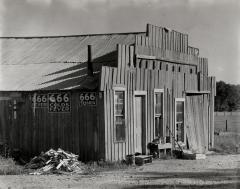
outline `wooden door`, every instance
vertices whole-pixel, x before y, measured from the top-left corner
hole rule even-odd
[[[191,96],[187,96],[186,99],[186,126],[187,136],[189,144],[189,148],[193,151],[195,152],[202,153],[206,152],[208,148],[208,128],[209,124],[208,119],[208,100],[207,95],[193,95]]]
[[[145,117],[144,111],[145,112],[144,96],[135,96],[135,106],[134,110],[135,114],[135,130],[134,128],[135,132],[134,138],[135,146],[135,152],[144,153],[144,148],[146,148],[142,145],[144,145],[144,129],[143,129],[145,125],[144,123]]]

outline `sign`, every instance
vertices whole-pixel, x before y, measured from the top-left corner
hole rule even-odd
[[[46,94],[35,94],[37,95],[33,95],[32,100],[32,106],[36,108],[44,108],[48,107],[48,95]]]
[[[96,106],[97,102],[96,101],[96,93],[94,92],[81,92],[79,96],[80,104],[80,106]]]
[[[49,112],[70,112],[71,110],[71,105],[70,94],[68,93],[49,93],[48,96],[48,105],[49,103],[48,109],[49,107]]]

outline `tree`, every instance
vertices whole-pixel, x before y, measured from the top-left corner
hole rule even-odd
[[[215,99],[215,111],[235,111],[239,109],[240,107],[240,85],[236,85],[226,84],[225,82],[221,81],[220,81],[216,83],[216,91],[217,93]]]

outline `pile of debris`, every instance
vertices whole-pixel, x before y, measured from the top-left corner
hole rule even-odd
[[[30,174],[37,175],[53,173],[63,174],[64,173],[69,173],[84,174],[85,172],[85,165],[79,161],[78,160],[78,155],[76,155],[72,153],[67,152],[59,148],[57,151],[52,149],[44,153],[43,152],[38,156],[34,157],[27,165],[26,163],[26,168],[31,169],[36,169],[36,171],[30,173]]]

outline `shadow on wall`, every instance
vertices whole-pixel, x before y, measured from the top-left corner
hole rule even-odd
[[[95,90],[98,86],[99,73],[102,66],[117,66],[117,51],[113,52],[109,53],[101,57],[95,58],[97,59],[92,60],[93,68],[93,73],[94,71],[93,77],[87,77],[88,75],[88,67],[87,62],[80,63],[71,67],[47,74],[47,75],[43,76],[46,77],[50,76],[55,79],[51,79],[43,83],[39,84],[40,88],[39,91],[40,90],[49,90],[70,89],[82,89]],[[54,75],[67,73],[68,72],[73,72],[71,73],[54,78],[56,76]],[[47,85],[46,87],[42,87],[40,86],[44,86]],[[68,64],[68,62],[65,63]],[[60,62],[63,63],[65,62]]]

